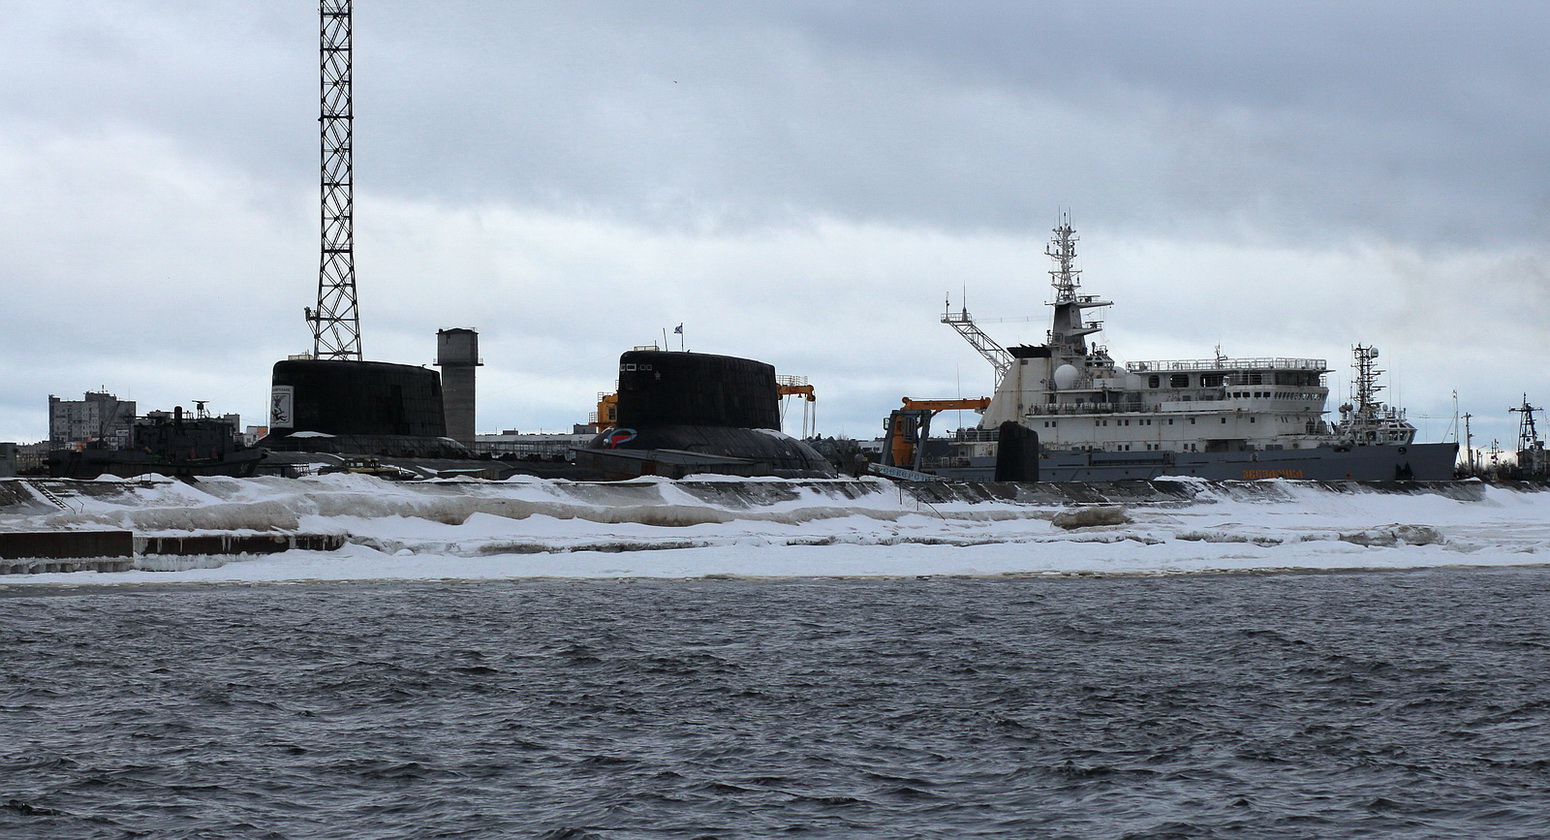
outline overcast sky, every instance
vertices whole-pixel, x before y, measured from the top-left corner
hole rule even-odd
[[[948,295],[1004,344],[1040,341],[1048,324],[1048,231],[1065,210],[1078,230],[1084,291],[1115,301],[1100,338],[1120,360],[1286,355],[1330,360],[1333,409],[1348,389],[1351,345],[1377,344],[1390,387],[1429,441],[1443,438],[1458,400],[1481,438],[1513,442],[1520,396],[1550,402],[1550,178],[1550,2],[840,2],[494,2],[357,0],[354,17],[356,259],[364,351],[371,360],[430,364],[438,327],[480,330],[478,429],[570,430],[614,384],[618,354],[683,324],[687,349],[757,358],[814,384],[821,432],[871,438],[900,397],[988,396],[993,370],[939,318]],[[318,7],[301,1],[0,0],[0,271],[4,292],[0,440],[35,441],[47,435],[47,397],[105,388],[149,411],[208,399],[212,410],[263,423],[272,362],[312,347],[302,308],[316,302],[318,231]]]

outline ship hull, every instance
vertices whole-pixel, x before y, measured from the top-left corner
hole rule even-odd
[[[245,449],[232,452],[219,457],[196,459],[174,458],[134,451],[108,450],[56,451],[50,455],[50,473],[57,477],[92,479],[104,475],[126,478],[155,474],[177,477],[190,476],[220,476],[245,477],[254,475],[265,454],[261,449]]]
[[[1453,443],[1383,445],[1217,453],[1141,452],[1072,452],[1043,454],[1038,461],[1040,481],[1061,482],[1095,482],[1152,479],[1179,476],[1232,481],[1274,479],[1383,481],[1403,480],[1436,481],[1453,479],[1458,447]],[[995,459],[975,459],[967,466],[927,470],[941,476],[969,480],[993,480]]]

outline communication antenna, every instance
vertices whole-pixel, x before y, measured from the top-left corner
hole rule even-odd
[[[1473,477],[1476,473],[1476,455],[1472,443],[1472,434],[1470,426],[1470,421],[1473,415],[1467,412],[1462,415],[1464,426],[1465,451],[1468,468],[1468,475]]]
[[[320,7],[320,32],[321,246],[317,309],[306,308],[306,316],[314,336],[313,359],[362,360],[353,256],[352,97],[352,45],[351,24],[352,0],[322,0]]]
[[[1055,236],[1046,249],[1046,254],[1055,260],[1057,267],[1049,271],[1056,294],[1055,304],[1073,302],[1076,298],[1076,292],[1080,286],[1081,269],[1075,268],[1075,244],[1079,238],[1075,235],[1067,214],[1061,213],[1060,223],[1054,230]]]
[[[1377,347],[1357,345],[1353,348],[1354,364],[1356,371],[1356,388],[1355,401],[1359,412],[1370,415],[1378,407],[1377,393],[1385,388],[1377,382],[1377,378],[1385,371],[1375,368],[1375,360],[1380,356]]]
[[[1509,412],[1521,414],[1518,441],[1518,447],[1520,451],[1530,450],[1543,445],[1539,437],[1534,416],[1536,412],[1544,411],[1543,407],[1535,407],[1529,404],[1525,394],[1521,406],[1510,408]]]

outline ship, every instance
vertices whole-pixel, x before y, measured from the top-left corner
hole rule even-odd
[[[1074,229],[1063,216],[1045,253],[1052,258],[1053,315],[1044,344],[1003,347],[978,327],[966,309],[945,311],[941,321],[955,329],[997,369],[994,396],[976,401],[910,401],[889,419],[882,464],[928,475],[969,480],[1112,481],[1187,476],[1216,480],[1296,479],[1377,481],[1446,480],[1454,477],[1458,443],[1416,443],[1416,427],[1405,419],[1404,410],[1381,402],[1377,347],[1354,345],[1352,401],[1340,406],[1337,420],[1326,420],[1330,366],[1324,358],[1228,357],[1218,349],[1210,359],[1117,362],[1105,346],[1088,341],[1104,324],[1089,314],[1113,303],[1081,291]],[[943,407],[973,407],[983,412],[979,422],[942,442],[929,439],[929,419]]]
[[[126,478],[152,474],[180,477],[215,476],[252,476],[265,456],[264,450],[239,443],[233,423],[207,415],[200,402],[194,416],[187,416],[180,405],[172,412],[156,411],[134,421],[126,445],[115,448],[107,441],[93,440],[78,448],[56,450],[49,453],[47,464],[50,476],[88,479],[106,475]]]

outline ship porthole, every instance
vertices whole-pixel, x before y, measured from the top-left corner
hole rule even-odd
[[[1399,454],[1407,454],[1407,447],[1403,446],[1399,446],[1397,450]]]

